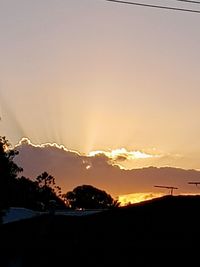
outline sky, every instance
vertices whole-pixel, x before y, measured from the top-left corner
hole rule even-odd
[[[200,113],[200,86],[200,60],[199,45],[200,41],[199,14],[152,9],[113,3],[101,0],[0,0],[0,135],[5,135],[14,146],[25,136],[34,144],[55,143],[85,155],[99,151],[119,156],[136,155],[120,163],[121,168],[130,169],[152,166],[160,167],[165,166],[180,167],[186,169],[200,169],[200,121],[198,117]],[[179,3],[175,1],[165,1],[169,4],[180,7],[199,7],[189,4]],[[156,4],[164,1],[147,1]]]

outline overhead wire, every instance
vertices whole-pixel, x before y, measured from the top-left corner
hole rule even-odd
[[[200,10],[193,9],[181,8],[168,6],[158,5],[142,3],[134,2],[130,1],[116,0],[106,0],[104,1],[110,2],[122,4],[126,4],[131,5],[144,7],[153,8],[169,10],[185,12],[195,13],[199,13],[200,15]],[[190,0],[175,0],[178,1],[187,2]],[[196,3],[198,2],[196,1],[195,1]],[[200,3],[199,1],[198,3]]]
[[[175,1],[188,3],[195,4],[200,4],[200,1],[188,0],[173,0]]]

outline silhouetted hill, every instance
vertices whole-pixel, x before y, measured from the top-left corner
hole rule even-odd
[[[21,265],[16,266],[50,266],[61,266],[62,260],[73,261],[74,267],[81,263],[81,266],[124,266],[131,261],[135,264],[130,266],[165,266],[166,262],[170,263],[172,255],[180,263],[183,259],[191,262],[192,260],[188,253],[198,248],[198,244],[200,239],[200,196],[168,196],[126,207],[115,209],[92,215],[83,217],[52,216],[48,215],[9,224],[1,226],[1,245],[5,252],[10,252],[9,258],[15,261],[20,259]],[[162,264],[156,254],[166,258]],[[187,254],[181,253],[187,250]],[[141,253],[147,256],[140,256]]]

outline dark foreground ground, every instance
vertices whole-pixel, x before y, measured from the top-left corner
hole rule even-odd
[[[48,215],[0,226],[0,267],[13,267],[78,266],[160,266],[200,266],[200,196],[180,196],[174,197],[168,196],[162,198],[135,205],[130,207],[107,211],[89,216],[81,217],[52,216]]]

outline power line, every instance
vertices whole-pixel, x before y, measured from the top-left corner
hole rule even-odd
[[[199,1],[187,0],[174,0],[180,2],[184,2],[194,4],[200,4],[200,2]]]
[[[126,4],[138,6],[145,7],[161,9],[171,10],[176,11],[180,11],[194,13],[200,13],[200,10],[190,9],[171,7],[159,5],[155,5],[142,3],[133,2],[117,0],[104,0],[106,1],[116,3],[122,4]],[[185,0],[178,0],[181,1],[187,1]]]

